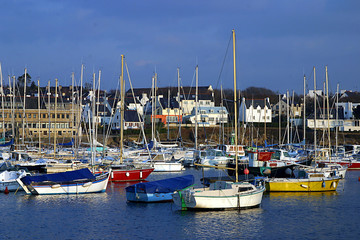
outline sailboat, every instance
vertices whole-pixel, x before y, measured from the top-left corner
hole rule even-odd
[[[253,184],[248,181],[238,182],[238,165],[237,163],[235,169],[236,177],[235,182],[219,181],[212,183],[209,188],[187,189],[182,191],[178,191],[173,194],[173,200],[176,205],[180,206],[182,210],[193,209],[240,209],[256,207],[260,205],[265,188],[261,181]],[[233,53],[234,75],[234,93],[235,127],[235,142],[236,150],[238,145],[237,132],[237,120],[236,87],[236,75],[235,52],[235,30],[232,31],[233,45]],[[235,158],[236,164],[238,157],[235,153]]]
[[[116,182],[131,181],[138,181],[145,180],[155,169],[151,167],[136,167],[132,165],[128,164],[124,164],[123,159],[123,139],[124,117],[124,105],[125,101],[124,100],[125,96],[124,91],[125,91],[124,86],[124,55],[121,55],[121,72],[120,81],[121,107],[120,112],[121,110],[120,119],[120,138],[121,136],[120,145],[120,164],[115,165],[115,164],[110,165],[111,171],[110,181]]]
[[[105,192],[107,185],[109,180],[110,172],[95,175],[87,168],[77,170],[64,172],[51,174],[47,174],[35,176],[26,176],[21,178],[16,179],[20,186],[25,190],[26,194],[40,195],[55,194],[77,194],[92,193]]]

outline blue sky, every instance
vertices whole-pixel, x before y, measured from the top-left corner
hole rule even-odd
[[[85,82],[91,82],[93,72],[102,71],[102,87],[106,89],[116,89],[120,68],[120,55],[124,53],[134,87],[151,87],[151,78],[156,70],[160,87],[177,86],[176,70],[179,66],[183,86],[194,85],[195,66],[199,64],[199,84],[217,87],[232,88],[232,74],[231,51],[225,56],[232,29],[236,30],[238,88],[243,89],[250,86],[264,87],[281,92],[294,90],[301,94],[303,86],[302,80],[305,73],[309,79],[308,88],[313,89],[312,67],[316,67],[318,88],[322,88],[322,83],[325,79],[325,65],[328,66],[330,87],[333,92],[339,82],[341,89],[360,90],[359,72],[360,64],[360,1],[352,0],[341,1],[335,0],[274,0],[270,1],[262,0],[195,1],[143,0],[125,1],[69,0],[56,1],[46,0],[4,0],[0,9],[0,57],[4,79],[9,75],[20,76],[26,66],[33,80],[40,78],[41,85],[46,85],[50,79],[53,86],[57,77],[61,85],[71,85],[71,73],[75,71],[75,78],[79,81],[81,64],[85,65]]]

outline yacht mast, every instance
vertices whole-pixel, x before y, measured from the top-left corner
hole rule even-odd
[[[75,139],[74,138],[74,72],[72,72],[72,78],[71,76],[72,81],[71,96],[71,119],[70,123],[71,129],[71,136],[72,136],[71,140]],[[74,142],[72,148],[74,148],[75,143]]]
[[[1,103],[2,107],[2,129],[3,127],[2,136],[4,140],[5,138],[5,132],[6,132],[4,116],[4,105],[5,103],[4,98],[3,81],[3,77],[2,73],[1,62],[0,63],[0,76],[1,80],[0,78],[1,84],[1,97],[2,105]]]
[[[223,116],[223,100],[222,85],[221,83],[220,95],[221,101],[220,99],[221,112],[219,124],[219,144],[224,144],[224,140],[222,136],[223,136],[222,133],[224,127],[222,122]]]
[[[13,82],[14,86],[12,89],[11,84],[11,78],[9,74],[8,78],[9,82],[10,94],[12,94],[12,98],[8,99],[10,100],[11,110],[11,117],[12,115],[11,119],[12,133],[12,138],[16,139],[15,138],[15,128],[14,123],[15,125],[14,118],[15,120],[14,113],[14,109],[15,93],[15,78],[13,75],[12,79],[13,77]]]
[[[317,117],[316,119],[317,110],[316,101],[317,101],[316,84],[316,74],[315,67],[313,67],[314,77],[314,158],[316,162],[317,145],[316,142],[317,142],[317,138],[316,123]]]
[[[235,45],[235,30],[232,31],[233,39],[233,67],[234,85],[234,114],[235,138],[235,161],[236,165],[235,169],[236,177],[235,181],[238,182],[238,138],[237,131],[238,133],[237,126],[237,99],[236,92],[237,88],[236,81],[236,64]]]
[[[166,123],[167,121],[167,139],[170,140],[169,131],[169,125],[170,115],[169,117],[170,109],[170,87],[168,90],[168,100],[167,113],[168,117]]]
[[[329,95],[328,78],[328,71],[327,66],[325,66],[326,72],[326,94],[327,110],[327,119],[328,125],[327,123],[328,127],[327,126],[328,130],[328,138],[329,154],[329,159],[331,162],[331,146],[330,129],[330,117],[329,119],[330,112],[329,99]]]
[[[156,142],[156,126],[157,120],[156,122],[157,117],[156,119],[157,113],[157,73],[155,70],[154,85],[154,142],[155,146],[154,144],[155,148],[157,144],[155,144]]]
[[[152,107],[151,116],[151,121],[152,129],[151,134],[152,132],[151,136],[151,140],[154,141],[154,135],[155,137],[154,131],[155,127],[154,126],[154,111],[155,105],[154,101],[155,103],[154,97],[155,99],[155,77],[152,77],[152,99],[151,97],[152,102],[151,107]]]
[[[278,114],[279,118],[279,134],[278,132],[279,136],[279,145],[281,145],[281,141],[282,143],[281,138],[281,121],[282,109],[282,105],[281,94],[279,94],[279,116]]]
[[[120,112],[120,162],[122,165],[123,161],[123,137],[124,119],[124,79],[124,67],[123,69],[124,63],[124,55],[121,55],[121,67],[120,86],[120,97],[121,101]]]
[[[89,126],[91,126],[90,136],[91,142],[91,166],[94,168],[95,159],[96,155],[96,149],[97,143],[96,145],[95,126],[95,122],[96,118],[95,114],[96,100],[96,88],[95,83],[96,79],[96,75],[97,74],[93,73],[93,90],[91,98],[92,114],[92,119],[91,117],[92,122],[90,123],[89,121]]]
[[[48,81],[48,89],[47,93],[48,97],[48,122],[49,120],[48,127],[49,125],[48,130],[49,132],[48,137],[49,135],[48,139],[48,143],[50,148],[51,138],[51,110],[50,99],[51,95],[50,86],[50,81]]]
[[[56,77],[55,82],[55,100],[54,115],[55,115],[54,122],[54,159],[56,159],[56,146],[57,130],[57,96],[58,98],[57,94],[57,90],[58,80]]]
[[[178,97],[179,111],[178,115],[179,131],[179,139],[181,140],[180,143],[180,148],[182,144],[181,124],[182,120],[181,115],[182,107],[182,103],[180,99],[180,81],[179,68],[177,68],[177,72],[178,88]]]
[[[25,110],[26,106],[26,86],[27,82],[26,84],[27,76],[27,70],[25,67],[24,80],[24,86],[23,88],[24,92],[23,109],[22,127],[22,144],[24,148],[25,146],[25,142],[24,144],[25,136],[25,124],[26,114]]]
[[[335,137],[336,143],[336,157],[338,154],[338,125],[339,127],[338,120],[338,102],[339,88],[339,84],[337,84],[336,100],[336,122],[335,127],[336,133]]]
[[[82,116],[82,109],[83,91],[83,82],[84,68],[84,64],[82,64],[81,67],[80,85],[79,103],[78,122],[78,146],[76,148],[76,157],[78,157],[78,151],[80,147],[81,143],[81,138],[82,130],[81,126]]]
[[[290,120],[289,121],[290,117],[290,110],[289,103],[290,105],[289,100],[289,93],[288,89],[286,94],[287,104],[287,147],[289,150],[290,138],[290,128],[289,124]]]
[[[266,112],[267,112],[266,108],[267,104],[266,106],[266,100],[268,99],[264,98],[264,141],[266,141]]]
[[[196,67],[196,86],[195,103],[195,149],[198,150],[198,141],[197,137],[198,133],[198,118],[197,120],[198,116],[198,64]],[[201,119],[201,114],[200,117]]]
[[[304,104],[303,113],[303,133],[304,149],[305,147],[306,131],[306,103],[306,77],[304,74],[303,80],[304,79],[303,81],[304,85],[303,94],[303,103],[304,101],[303,106]]]
[[[325,130],[326,132],[325,123],[325,119],[326,115],[325,111],[326,107],[325,102],[326,104],[326,89],[325,80],[323,83],[323,109],[322,113],[323,125],[323,130],[322,143],[322,147],[325,148]]]
[[[40,94],[40,86],[39,79],[37,80],[38,86],[38,133],[39,148],[38,150],[40,155],[41,153],[41,130],[40,132],[41,128],[41,109],[40,111],[41,107]]]

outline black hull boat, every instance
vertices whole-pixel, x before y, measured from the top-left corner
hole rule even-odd
[[[247,169],[249,170],[249,174],[251,174],[255,176],[274,177],[282,178],[285,177],[289,177],[292,175],[292,171],[295,165],[290,165],[278,167],[251,167],[247,165],[243,164],[239,164],[238,167],[238,172],[239,176],[244,174],[244,170]],[[235,176],[235,170],[229,169],[228,170],[228,175],[231,176]],[[235,169],[235,163],[228,163],[226,167],[231,168]]]

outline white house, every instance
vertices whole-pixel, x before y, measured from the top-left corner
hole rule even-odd
[[[131,96],[129,97],[128,95],[125,99],[126,105],[127,105],[127,109],[132,110],[137,110],[137,111],[143,118],[145,104],[146,105],[149,101],[149,97],[148,99],[147,93],[142,93],[141,96],[136,96],[135,98]]]
[[[341,102],[334,104],[338,107],[339,111],[343,111],[344,119],[352,119],[353,117],[353,109],[360,105],[360,103],[344,102]]]
[[[272,111],[271,106],[269,100],[269,98],[261,99],[262,100],[254,99],[250,99],[246,100],[244,97],[241,104],[239,108],[239,121],[249,123],[271,123],[272,121]]]
[[[206,107],[200,106],[202,107],[198,107],[198,114],[196,114],[196,108],[194,108],[190,115],[184,116],[183,118],[183,122],[191,122],[191,124],[195,124],[195,119],[197,119],[198,124],[201,126],[214,126],[221,123],[227,123],[228,121],[228,112],[226,108],[224,107]]]
[[[124,123],[123,121],[124,126],[124,130],[131,129],[140,129],[142,124],[143,124],[141,117],[137,112],[136,110],[125,110],[124,113]],[[121,119],[120,110],[118,107],[113,117],[111,126],[112,130],[120,130],[121,124]]]

